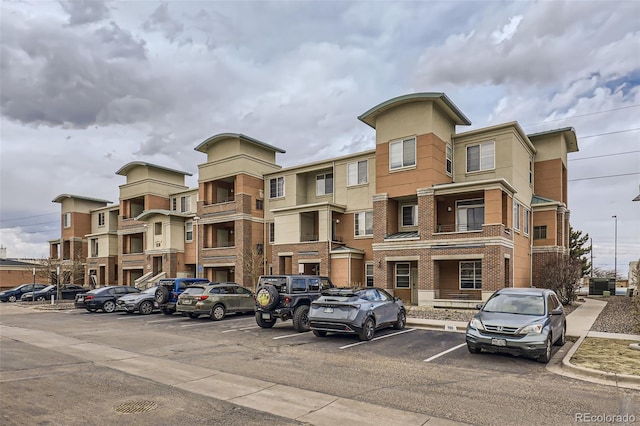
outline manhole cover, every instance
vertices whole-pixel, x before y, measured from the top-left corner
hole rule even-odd
[[[120,405],[115,408],[116,411],[122,413],[138,413],[150,411],[156,409],[158,406],[158,404],[152,401],[134,401],[126,403]]]

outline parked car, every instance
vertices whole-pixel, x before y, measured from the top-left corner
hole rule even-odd
[[[208,284],[210,280],[203,278],[167,278],[159,280],[156,295],[156,300],[159,305],[162,312],[167,315],[171,315],[176,312],[176,304],[179,296],[188,286],[198,284]]]
[[[44,284],[23,284],[16,287],[0,292],[0,302],[15,302],[21,299],[21,297],[24,293],[36,291],[44,289],[47,286]]]
[[[178,301],[176,306],[177,312],[185,314],[192,318],[196,318],[203,314],[209,315],[212,320],[218,321],[223,319],[227,313],[254,313],[254,295],[252,291],[237,284],[232,282],[225,283],[213,283],[209,285],[196,285],[188,287],[178,298]]]
[[[335,287],[328,277],[309,275],[265,275],[258,278],[255,302],[255,315],[256,323],[262,328],[271,328],[279,317],[283,322],[292,318],[294,329],[300,332],[309,331],[308,314],[311,302],[321,296],[321,290]]]
[[[132,293],[138,293],[141,291],[135,287],[127,286],[106,286],[89,291],[89,292],[76,295],[74,304],[76,308],[84,308],[93,313],[99,309],[106,313],[114,312],[116,308],[116,300],[120,297]]]
[[[478,305],[480,310],[469,322],[466,332],[466,341],[468,349],[471,353],[480,353],[482,349],[493,352],[504,352],[516,355],[524,354],[535,358],[540,362],[548,363],[551,357],[553,343],[560,346],[565,344],[566,322],[564,310],[555,292],[549,289],[527,288],[504,288],[495,292],[484,305]]]
[[[64,284],[60,286],[61,298],[62,299],[74,300],[76,294],[82,293],[87,291],[87,288],[79,285],[69,284]],[[35,292],[35,301],[42,301],[49,300],[53,297],[54,301],[57,297],[57,285],[51,285]],[[27,292],[22,295],[20,301],[31,301],[34,297],[33,292]]]
[[[309,311],[309,325],[314,334],[319,337],[324,337],[329,332],[357,334],[360,340],[367,341],[372,339],[376,330],[391,326],[399,330],[403,329],[406,324],[406,313],[403,301],[380,288],[366,287],[367,288],[343,289],[337,288],[323,291],[322,296],[313,302]]]
[[[138,293],[132,293],[119,297],[116,301],[116,309],[131,313],[138,311],[140,314],[145,315],[151,314],[155,309],[159,309],[159,306],[156,297],[158,287],[155,286]]]

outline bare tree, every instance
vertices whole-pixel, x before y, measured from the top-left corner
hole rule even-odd
[[[253,247],[244,249],[240,256],[243,267],[244,276],[249,278],[251,282],[251,287],[255,292],[255,289],[259,276],[263,274],[265,258],[262,250],[256,247]]]
[[[68,284],[75,284],[84,285],[85,262],[79,249],[70,260],[65,260],[54,258],[44,258],[37,262],[41,265],[36,272],[37,277],[51,285],[57,285],[59,280],[59,285]],[[58,292],[56,295],[56,300],[60,300],[60,286],[58,286]],[[60,277],[58,277],[58,270],[60,273]]]
[[[554,290],[557,294],[562,304],[567,305],[571,304],[576,299],[576,292],[578,285],[578,281],[582,274],[582,265],[579,259],[573,258],[569,256],[558,256],[557,258],[548,262],[544,267],[545,273],[540,282],[543,287]]]

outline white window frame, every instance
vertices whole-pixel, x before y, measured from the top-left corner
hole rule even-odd
[[[347,186],[353,186],[360,185],[368,183],[368,160],[361,160],[356,162],[348,163],[347,168]]]
[[[365,211],[359,212],[354,213],[354,237],[367,237],[373,235],[373,210],[369,210]],[[367,227],[367,219],[368,215],[370,218],[370,222],[371,226],[369,230]]]
[[[281,198],[285,196],[285,187],[284,176],[279,176],[281,177],[269,178],[269,191],[270,199]],[[275,181],[275,187],[271,184]]]
[[[367,262],[365,265],[365,287],[373,287],[374,285],[374,266],[373,262]]]
[[[98,257],[99,253],[99,243],[98,238],[92,238],[91,241],[91,257]]]
[[[412,137],[390,142],[389,145],[389,170],[397,170],[410,167],[415,167],[417,160],[416,137]],[[413,158],[412,162],[410,157],[406,157],[406,149],[405,144],[412,144]],[[400,156],[398,165],[394,165],[394,163],[398,163],[398,159],[394,160],[394,156]]]
[[[98,226],[100,227],[104,227],[105,225],[105,213],[103,212],[99,212],[97,216]]]
[[[446,154],[445,167],[446,173],[448,176],[452,176],[453,172],[453,148],[451,144],[446,144]]]
[[[547,225],[539,225],[533,227],[533,239],[536,240],[543,239],[547,239]],[[544,236],[540,235],[544,232]]]
[[[533,187],[534,181],[533,172],[534,174],[534,162],[532,158],[530,158],[529,163],[529,183],[530,187]]]
[[[163,232],[163,223],[161,222],[154,222],[154,236],[161,236]]]
[[[181,212],[183,213],[190,212],[191,210],[191,196],[189,195],[187,196],[181,196],[180,199],[180,204]]]
[[[400,218],[400,226],[404,228],[409,227],[414,227],[418,225],[418,205],[414,204],[401,205]],[[411,209],[412,224],[405,224],[404,220],[405,218],[405,209]]]
[[[530,211],[528,208],[524,208],[523,229],[524,236],[525,235],[529,235],[530,225]]]
[[[272,244],[275,242],[275,223],[273,222],[269,222],[269,243]]]
[[[190,221],[185,223],[185,241],[187,242],[191,242],[193,241],[194,231],[193,233],[194,227],[194,222]]]
[[[475,290],[482,289],[482,261],[478,260],[467,260],[465,261],[460,261],[459,266],[459,290]],[[473,275],[472,281],[472,287],[463,287],[462,283],[463,275],[463,265],[466,266],[465,270],[471,270]],[[471,265],[464,265],[469,264]]]
[[[521,222],[520,214],[521,210],[521,205],[518,201],[514,200],[513,203],[513,229],[517,231],[519,231],[520,230]]]
[[[394,271],[394,287],[397,288],[406,289],[411,288],[411,264],[408,262],[399,262],[395,264]],[[407,268],[407,273],[399,274],[398,270],[400,266]],[[399,281],[398,278],[403,278],[403,282],[406,277],[406,285],[399,285]]]
[[[492,141],[485,142],[466,146],[466,172],[469,173],[491,170],[495,169],[495,143],[496,142]],[[475,167],[470,170],[470,159],[469,152],[470,148],[475,148],[478,147],[478,161],[477,170]]]
[[[177,211],[177,201],[178,197],[172,197],[171,200],[171,211]]]
[[[334,182],[334,178],[333,173],[325,173],[323,174],[316,175],[316,195],[318,196],[329,195],[333,193]],[[329,183],[329,177],[330,179],[330,187],[326,187]]]
[[[460,200],[456,201],[456,232],[464,232],[477,231],[482,230],[482,225],[484,225],[484,210],[485,206],[484,199],[480,198],[476,199]],[[461,211],[465,210],[465,212],[469,209],[477,209],[482,207],[483,211],[483,217],[481,223],[474,223],[474,225],[481,225],[479,229],[475,229],[475,227],[469,228],[469,224],[467,220],[467,214],[461,215]],[[464,218],[464,220],[460,219]]]
[[[63,217],[64,228],[68,228],[71,227],[71,214],[72,213],[68,212],[64,214]]]

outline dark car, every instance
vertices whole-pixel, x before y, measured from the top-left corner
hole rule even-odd
[[[106,286],[89,291],[89,292],[76,295],[74,305],[78,308],[85,308],[90,312],[94,312],[100,309],[106,313],[110,313],[116,311],[116,300],[121,297],[131,293],[138,293],[141,291],[135,287],[125,286]]]
[[[254,313],[254,295],[252,291],[233,282],[225,283],[211,283],[208,285],[202,285],[190,286],[180,295],[176,306],[177,312],[185,314],[192,318],[196,318],[203,314],[209,315],[212,320],[217,321],[222,320],[227,313]]]
[[[479,305],[480,311],[472,318],[467,327],[466,336],[467,349],[472,353],[480,353],[483,349],[492,352],[504,352],[516,355],[522,354],[530,356],[543,363],[548,363],[551,357],[551,348],[553,344],[562,346],[565,342],[566,322],[564,310],[556,294],[552,290],[535,288],[504,288],[495,292],[484,305]]]
[[[47,286],[44,284],[23,284],[18,286],[11,289],[0,292],[0,302],[15,302],[21,299],[21,297],[24,293],[36,291],[44,289]]]
[[[79,285],[69,284],[65,284],[60,286],[61,299],[73,300],[77,294],[88,291],[85,287]],[[57,285],[50,285],[41,290],[35,292],[35,301],[43,301],[57,298]],[[34,297],[33,292],[23,293],[20,300],[23,301],[31,301]]]
[[[348,289],[338,288],[323,291],[321,296],[311,304],[308,316],[310,328],[316,336],[323,337],[329,332],[357,334],[362,341],[372,340],[376,330],[390,326],[399,330],[404,329],[406,322],[406,313],[403,301],[380,288],[367,287],[363,288]]]

